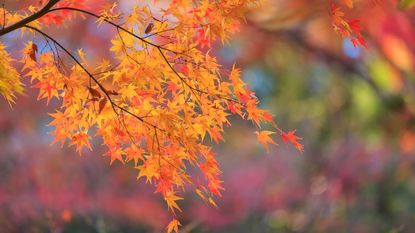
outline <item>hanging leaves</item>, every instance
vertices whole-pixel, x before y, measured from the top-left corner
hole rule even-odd
[[[365,39],[362,34],[362,27],[360,23],[360,20],[356,19],[347,19],[344,11],[342,7],[334,2],[332,2],[330,6],[330,13],[333,29],[343,38],[349,38],[352,43],[355,47],[367,47],[367,43]],[[349,8],[353,8],[354,6],[353,0],[342,0],[341,2]]]
[[[175,215],[181,212],[180,206],[181,194],[185,188],[192,187],[205,202],[216,207],[215,197],[220,197],[224,189],[219,166],[211,147],[211,141],[217,143],[224,141],[223,133],[230,124],[229,117],[236,114],[259,128],[265,123],[271,125],[275,131],[282,132],[275,124],[270,113],[258,107],[260,102],[242,79],[240,70],[233,66],[230,72],[221,66],[210,52],[210,47],[214,41],[228,41],[232,33],[238,31],[238,26],[248,8],[255,4],[255,0],[233,1],[207,1],[196,3],[192,1],[171,1],[160,14],[153,14],[148,7],[136,2],[130,13],[120,14],[115,3],[107,7],[98,14],[85,10],[83,1],[58,1],[49,14],[22,26],[32,36],[37,36],[50,46],[48,50],[40,51],[35,43],[27,42],[21,60],[22,72],[39,92],[38,99],[46,99],[48,103],[53,100],[60,104],[59,111],[49,115],[53,118],[49,125],[55,127],[51,134],[55,136],[52,143],[69,141],[69,146],[73,146],[80,155],[85,148],[92,150],[89,132],[94,131],[108,149],[104,155],[110,163],[133,164],[137,170],[139,178],[153,185],[156,192],[162,196],[166,204],[166,209]],[[97,25],[108,24],[114,31],[109,51],[113,57],[100,62],[90,62],[81,48],[75,55],[61,42],[44,31],[42,27],[54,24],[58,26],[75,14],[85,16],[85,20],[92,18]],[[20,92],[21,88],[17,73],[10,65],[11,60],[0,43],[0,76],[0,91],[10,102],[14,98],[13,91]],[[258,141],[263,144],[267,153],[269,144],[278,145],[271,137],[276,133],[272,131],[257,131]],[[205,178],[195,188],[189,172],[197,167]],[[175,218],[167,227],[168,232],[178,231],[179,222]],[[285,137],[299,149],[303,149],[297,138],[289,134]],[[61,60],[57,61],[57,54],[70,60],[69,64],[62,65]],[[351,22],[352,30],[359,31],[358,24]],[[31,7],[30,12],[35,13],[39,8]]]
[[[174,219],[168,224],[167,229],[166,227],[168,233],[170,233],[174,231],[174,232],[178,233],[178,227],[181,226],[180,222],[176,219]]]

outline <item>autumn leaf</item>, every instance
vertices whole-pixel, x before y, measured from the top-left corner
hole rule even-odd
[[[88,134],[84,133],[83,131],[72,136],[72,138],[69,145],[74,145],[76,146],[76,150],[81,156],[82,154],[82,150],[83,146],[85,146],[89,149],[92,150],[92,149],[89,143],[89,138]]]
[[[215,207],[215,208],[219,208],[218,207],[215,201],[210,197],[208,199],[209,203]]]
[[[99,102],[99,108],[98,112],[101,113],[105,106],[107,102],[107,98],[102,98]]]
[[[166,228],[167,229],[167,233],[170,233],[174,231],[174,232],[178,233],[178,227],[182,225],[181,224],[177,219],[173,219],[168,225]]]
[[[37,44],[33,43],[32,44],[32,49],[36,54],[38,52],[38,48]]]
[[[219,143],[219,140],[223,140],[223,139],[219,131],[216,127],[214,127],[209,130],[209,134],[211,138],[215,143]]]
[[[203,200],[206,200],[206,197],[200,189],[196,188],[195,191],[198,196]]]
[[[184,199],[176,195],[175,194],[174,192],[170,191],[171,192],[167,192],[164,198],[168,206],[168,209],[172,211],[174,214],[175,209],[180,211],[180,212],[182,211],[176,202],[176,201]]]
[[[6,46],[0,42],[0,93],[10,104],[14,102],[16,92],[18,94],[23,93],[23,85],[20,80],[20,76],[16,69],[11,65],[12,59],[6,50]]]
[[[352,43],[355,47],[367,47],[367,43],[365,39],[362,35],[362,31],[363,29],[360,23],[360,20],[356,19],[347,19],[346,15],[344,11],[341,6],[334,4],[336,3],[331,3],[330,8],[330,12],[332,24],[335,31],[343,38],[349,38]],[[353,8],[354,6],[353,0],[343,0],[342,2],[349,8]]]
[[[100,92],[93,88],[89,87],[88,89],[91,95],[95,98],[100,99],[101,97],[101,96]]]
[[[122,154],[122,152],[119,148],[115,147],[114,147],[108,151],[108,152],[103,155],[106,156],[110,157],[110,165],[111,165],[116,161],[118,161],[122,163],[123,164],[125,164]]]
[[[31,59],[36,62],[37,62],[36,52],[33,48],[28,54]]]
[[[301,152],[305,151],[304,150],[304,146],[297,141],[303,139],[295,135],[296,130],[294,130],[289,132],[288,133],[284,133],[284,131],[281,135],[282,139],[285,143],[289,143],[293,144],[296,148],[298,150]]]
[[[148,34],[153,30],[154,24],[153,23],[149,23],[145,30],[145,33]]]
[[[32,47],[32,48],[29,53],[29,57],[34,61],[37,62],[37,58],[36,55],[38,51],[38,47],[35,43],[31,43]]]
[[[270,135],[275,134],[275,132],[269,131],[263,130],[265,131],[256,131],[258,141],[263,144],[264,147],[268,154],[269,152],[268,143],[272,144],[277,145],[277,143],[271,139]]]

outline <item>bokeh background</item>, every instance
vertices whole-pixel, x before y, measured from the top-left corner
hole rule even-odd
[[[244,77],[261,101],[261,106],[273,113],[279,126],[287,131],[296,129],[305,144],[305,152],[301,154],[292,147],[281,142],[267,154],[257,142],[253,127],[237,118],[231,120],[232,126],[226,131],[225,142],[215,147],[223,172],[225,190],[222,198],[217,200],[218,210],[200,201],[195,193],[187,193],[182,203],[183,211],[179,216],[183,225],[182,232],[415,232],[415,10],[410,1],[378,0],[357,1],[351,16],[361,20],[368,43],[368,49],[355,48],[347,39],[342,39],[334,33],[330,24],[327,1],[315,0],[263,0],[261,6],[247,14],[247,22],[228,44],[216,44],[214,50],[224,67],[231,67],[233,63],[242,68]],[[51,145],[52,138],[48,124],[51,119],[48,115],[57,105],[52,102],[47,107],[43,101],[36,101],[37,94],[26,81],[27,91],[11,108],[3,99],[0,104],[0,232],[163,232],[170,219],[166,206],[159,195],[155,194],[152,186],[136,180],[137,172],[115,163],[111,167],[98,139],[92,142],[93,152],[84,152],[82,158],[67,146]],[[71,49],[84,48],[88,58],[93,59],[108,56],[106,47],[110,46],[108,36],[114,33],[109,26],[96,28],[93,20],[75,18],[58,31],[52,26],[48,30]],[[2,38],[16,57],[23,46],[19,33],[13,33]],[[17,10],[29,1],[6,1],[6,7]],[[94,12],[106,1],[94,1]],[[120,7],[128,11],[128,1],[120,1]],[[35,38],[40,45],[42,38]]]

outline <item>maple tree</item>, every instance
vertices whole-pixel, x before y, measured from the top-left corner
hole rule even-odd
[[[230,126],[229,117],[235,115],[252,122],[255,127],[258,140],[268,152],[268,144],[278,144],[270,137],[278,134],[283,142],[293,144],[300,152],[304,149],[294,131],[285,132],[276,125],[271,114],[259,108],[259,101],[241,78],[241,71],[235,66],[228,70],[220,66],[210,50],[212,43],[219,40],[223,43],[229,41],[231,34],[237,31],[246,11],[257,4],[256,0],[203,1],[173,0],[163,7],[134,4],[130,12],[124,12],[114,3],[96,13],[86,1],[64,0],[35,1],[24,9],[14,12],[0,7],[0,15],[4,15],[0,37],[20,29],[22,33],[20,37],[25,46],[20,57],[13,59],[6,50],[6,46],[0,42],[0,92],[11,105],[17,95],[23,92],[23,78],[30,80],[33,88],[39,89],[38,99],[46,99],[47,104],[54,99],[59,101],[61,107],[51,114],[54,138],[53,143],[59,142],[63,145],[67,140],[81,155],[84,147],[92,150],[89,140],[93,131],[103,140],[111,164],[116,161],[134,166],[138,171],[138,177],[155,186],[156,192],[161,194],[174,217],[167,228],[168,232],[177,231],[181,224],[175,217],[180,208],[180,191],[191,186],[203,200],[215,206],[214,197],[220,196],[223,189],[218,162],[207,138],[216,143],[223,141],[224,128]],[[113,55],[98,62],[89,60],[83,49],[73,52],[46,30],[51,27],[61,28],[64,23],[76,16],[95,21],[98,28],[106,24],[114,28],[110,51]],[[353,1],[343,0],[338,3],[330,2],[330,15],[334,29],[343,37],[348,37],[355,46],[366,46],[366,42],[361,34],[362,28],[356,19],[344,19],[345,13],[339,4],[353,8]],[[189,173],[191,167],[197,167],[205,178],[205,182],[194,182]],[[270,125],[274,131],[260,129],[263,123]],[[33,37],[44,39],[43,45],[33,42]],[[62,63],[61,56],[67,57],[71,62]],[[19,72],[14,64],[22,66]]]

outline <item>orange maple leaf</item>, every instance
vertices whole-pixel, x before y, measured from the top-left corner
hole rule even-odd
[[[55,85],[53,84],[51,80],[44,80],[42,81],[41,81],[32,86],[32,88],[36,88],[40,89],[38,97],[38,100],[43,98],[47,97],[47,104],[49,103],[53,95],[57,94],[57,90]]]
[[[348,20],[345,18],[345,14],[341,7],[332,2],[330,9],[330,13],[333,27],[336,32],[344,38],[349,38],[352,43],[355,47],[367,47],[367,43],[365,39],[362,35],[361,32],[363,29],[361,25],[359,20],[355,19]],[[343,0],[342,2],[350,8],[353,8],[353,0]]]
[[[268,154],[269,152],[268,144],[266,143],[270,143],[276,145],[278,144],[274,141],[272,139],[269,135],[275,134],[275,132],[269,131],[263,130],[265,131],[258,131],[254,132],[257,134],[258,141],[262,143],[265,148]]]
[[[211,140],[212,138],[214,142],[218,144],[221,139],[223,141],[224,140],[219,131],[217,128],[212,128],[208,131],[211,138]]]
[[[168,233],[170,233],[174,231],[177,233],[178,233],[178,227],[182,225],[181,224],[177,219],[173,219],[168,225],[166,228]]]
[[[82,154],[82,147],[85,145],[88,149],[92,150],[91,146],[90,145],[88,140],[89,138],[88,134],[82,132],[73,136],[69,145],[76,145],[76,150],[81,156]]]

